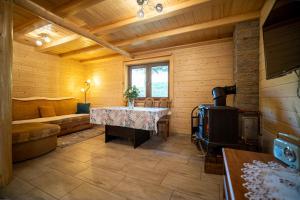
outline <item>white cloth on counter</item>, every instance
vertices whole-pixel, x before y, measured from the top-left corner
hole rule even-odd
[[[253,163],[244,163],[244,168],[242,168],[243,175],[241,176],[246,182],[242,185],[249,191],[245,195],[245,197],[251,200],[271,199],[285,200],[300,200],[300,175],[299,171],[284,166],[276,162],[272,162],[264,163],[263,162],[254,160]]]

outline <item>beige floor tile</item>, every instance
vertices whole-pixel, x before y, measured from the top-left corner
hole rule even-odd
[[[90,160],[92,159],[90,158],[97,156],[97,154],[92,152],[85,151],[80,149],[74,149],[70,150],[71,149],[67,150],[66,151],[61,153],[60,155],[65,157],[71,159],[82,162],[86,162]]]
[[[181,191],[186,193],[190,193],[194,195],[196,195],[204,199],[219,199],[219,187],[221,187],[217,184],[202,181],[199,179],[191,178],[187,177],[174,173],[168,173],[165,179],[163,180],[162,185],[168,187],[172,189]]]
[[[133,165],[134,165],[146,168],[154,168],[159,161],[161,159],[158,157],[152,156],[140,154],[133,153],[129,153],[126,157],[121,158],[121,162],[122,161],[128,164]]]
[[[12,181],[8,184],[10,185],[3,187],[5,188],[0,188],[0,199],[13,199],[17,197],[25,194],[29,191],[34,188],[33,186],[22,180],[16,177],[14,177]]]
[[[82,182],[81,180],[72,177],[56,171],[55,171],[44,174],[44,175],[31,180],[30,183],[45,192],[57,198],[61,198],[63,196],[67,193],[79,186]]]
[[[125,197],[129,200],[168,200],[172,194],[172,190],[169,189],[159,185],[156,185],[130,178],[125,178],[115,189],[114,187],[113,192],[120,195]]]
[[[155,167],[154,169],[157,171],[161,171],[166,173],[169,172],[174,172],[181,175],[193,178],[201,178],[201,171],[202,165],[190,165],[179,162],[166,160],[161,160]]]
[[[60,151],[62,150],[59,148],[55,148],[57,149],[51,152],[41,156],[34,159],[32,159],[21,163],[29,163],[33,165],[36,165],[45,166],[54,161],[58,159],[59,159]]]
[[[80,149],[84,151],[93,152],[99,151],[105,144],[101,141],[101,142],[98,143],[100,144],[86,143],[80,143],[76,145],[76,148]]]
[[[43,165],[27,162],[23,162],[25,163],[19,163],[14,165],[13,170],[14,176],[21,178],[23,180],[29,181],[30,180],[40,176],[53,170],[48,167]]]
[[[115,149],[104,146],[103,148],[98,149],[95,151],[93,152],[100,156],[105,157],[111,158],[118,159],[125,157],[128,153],[129,152],[124,150],[124,151],[117,149]]]
[[[168,138],[167,142],[177,144],[184,144],[189,145],[191,144],[190,135],[185,135],[179,134],[181,135],[176,134],[178,135],[173,135]]]
[[[167,152],[179,154],[182,151],[183,147],[182,149],[181,145],[174,143],[167,142],[165,143],[164,143],[156,148],[159,150],[164,151],[166,151]]]
[[[166,175],[167,173],[164,171],[159,172],[152,169],[144,168],[130,165],[126,165],[122,170],[126,175],[126,176],[134,178],[147,182],[156,184],[160,184],[163,179]]]
[[[157,150],[159,151],[155,151],[155,157],[165,160],[169,161],[173,161],[183,163],[185,164],[189,162],[190,156],[181,155],[176,153],[169,152],[163,151]]]
[[[105,157],[95,157],[91,160],[85,163],[89,165],[89,166],[98,167],[104,169],[115,171],[119,171],[125,166],[126,162],[124,160],[114,159],[116,158],[111,158],[107,156],[103,156]]]
[[[55,198],[44,192],[43,192],[40,190],[36,188],[35,188],[31,190],[25,194],[17,197],[16,200],[56,200],[56,198]]]
[[[23,197],[23,199],[40,199],[51,200],[56,198],[86,200],[110,199],[155,200],[174,200],[217,199],[221,197],[222,188],[221,176],[206,174],[203,171],[204,160],[199,155],[198,151],[192,143],[191,145],[189,136],[180,135],[170,136],[166,142],[158,136],[151,136],[151,139],[139,147],[135,149],[126,141],[120,140],[115,140],[108,143],[104,143],[104,134],[83,142],[63,148],[58,148],[54,151],[38,158],[14,165],[14,173],[16,178],[7,189],[0,192],[1,195],[10,195],[10,197]]]
[[[198,196],[184,193],[182,192],[174,191],[172,195],[170,200],[205,200],[205,198],[202,198]]]
[[[190,143],[190,144],[181,145],[183,146],[181,147],[182,149],[180,153],[181,155],[192,156],[197,157],[202,155],[202,153],[198,150],[196,146]]]
[[[111,190],[114,187],[119,184],[122,179],[124,179],[125,176],[119,173],[115,173],[108,170],[101,169],[99,168],[91,167],[76,175],[76,177],[82,180],[90,183],[107,190]]]
[[[82,142],[83,143],[95,144],[96,145],[100,143],[103,143],[105,138],[105,134],[104,133],[100,135],[89,139]],[[104,132],[104,127],[103,130]]]
[[[220,200],[223,200],[224,198],[224,186],[223,182],[220,186]]]
[[[114,140],[113,140],[107,143],[105,143],[105,148],[110,148],[122,151],[128,151],[126,152],[134,150],[132,143],[127,140],[121,139],[116,139]]]
[[[81,172],[89,167],[89,165],[82,162],[77,161],[66,158],[61,159],[52,162],[52,163],[46,166],[48,167],[55,170],[59,171],[65,174],[67,174],[73,176]]]
[[[74,190],[62,198],[62,200],[125,200],[125,198],[123,198],[117,195],[106,191],[91,185],[87,183],[84,183]]]
[[[201,181],[216,183],[222,185],[223,183],[223,176],[221,175],[210,174],[203,172],[201,174]]]

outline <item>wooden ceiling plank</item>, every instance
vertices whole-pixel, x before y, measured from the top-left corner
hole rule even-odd
[[[149,54],[150,56],[159,54],[159,56],[162,56],[162,53],[164,53],[164,56],[173,54],[172,53],[172,51],[185,48],[190,48],[200,46],[213,44],[232,41],[232,37],[228,37],[224,38],[218,39],[198,42],[187,44],[182,45],[178,45],[167,47],[151,50],[144,51],[140,52],[133,53],[134,55],[134,60],[139,59],[147,57],[149,58]],[[79,62],[83,63],[87,63],[94,62],[98,60],[100,60],[112,58],[119,56],[118,54],[110,54],[108,55],[91,58],[85,59],[80,60]],[[130,61],[132,60],[130,59],[125,59],[125,62]]]
[[[119,46],[125,46],[133,44],[137,44],[146,41],[152,40],[159,39],[185,33],[202,30],[218,27],[229,25],[244,21],[252,20],[258,18],[259,18],[259,13],[257,10],[256,12],[252,12],[239,15],[231,16],[219,19],[188,26],[177,28],[170,30],[156,33],[143,36],[132,39],[122,41],[115,43],[114,44],[114,45]],[[95,46],[91,46],[86,48],[76,50],[72,52],[68,52],[63,55],[60,55],[63,57],[67,56],[69,57],[74,55],[91,51],[98,49],[100,49]]]
[[[91,46],[90,46],[80,49],[75,50],[60,54],[59,56],[64,58],[68,58],[73,56],[79,54],[86,52],[97,50],[102,48],[97,45],[93,45]]]
[[[78,12],[104,1],[105,0],[72,0],[60,6],[56,14],[64,18],[75,14],[78,13]]]
[[[72,0],[59,6],[51,10],[49,10],[63,18],[73,15],[82,10],[92,6],[105,0]],[[43,23],[41,23],[41,19],[37,18],[34,18],[26,22],[27,23],[14,28],[14,31],[17,32],[29,32],[35,29],[40,27],[39,24],[44,24]]]
[[[34,14],[52,23],[56,24],[73,32],[80,35],[90,39],[94,41],[98,44],[102,46],[110,49],[123,55],[127,57],[132,57],[131,54],[121,49],[102,39],[98,37],[86,30],[80,27],[79,27],[72,23],[67,21],[51,12],[29,0],[14,0],[15,4],[16,4],[30,11]]]
[[[170,17],[186,12],[186,10],[198,5],[206,3],[212,1],[210,0],[191,0],[165,8],[163,12],[158,14],[159,13],[155,12],[147,13],[144,18],[140,19],[141,18],[134,17],[114,23],[109,25],[97,27],[91,30],[94,33],[107,33],[118,30],[124,27],[125,26],[142,24],[150,22],[159,20]]]
[[[49,51],[54,48],[58,46],[69,42],[72,41],[79,39],[82,36],[80,36],[76,34],[72,34],[72,35],[67,36],[60,39],[44,45],[40,47],[37,47],[36,50],[40,52],[45,52]]]
[[[208,29],[223,26],[234,24],[243,21],[251,20],[254,19],[259,18],[259,13],[258,11],[256,12],[252,12],[244,14],[227,17],[219,19],[201,23],[193,25],[183,27],[170,30],[156,33],[143,36],[129,40],[122,41],[114,44],[117,46],[124,46],[129,45],[135,43],[139,43],[145,41],[153,40],[176,35],[190,32]]]
[[[226,38],[216,39],[210,40],[197,42],[188,44],[172,46],[170,47],[165,47],[157,49],[150,50],[139,52],[133,52],[134,57],[137,58],[140,56],[152,54],[156,53],[163,52],[171,51],[179,49],[188,48],[199,46],[214,44],[219,43],[232,41],[232,37],[224,37]]]

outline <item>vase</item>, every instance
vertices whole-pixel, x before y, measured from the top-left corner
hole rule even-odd
[[[134,99],[128,99],[128,105],[129,109],[133,109],[134,107]]]

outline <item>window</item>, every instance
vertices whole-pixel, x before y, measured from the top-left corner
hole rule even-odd
[[[169,63],[152,63],[150,64],[145,64],[130,66],[128,71],[129,75],[129,81],[128,85],[130,86],[134,86],[134,85],[140,90],[140,94],[139,97],[141,98],[150,97],[159,98],[168,97],[169,95]]]

